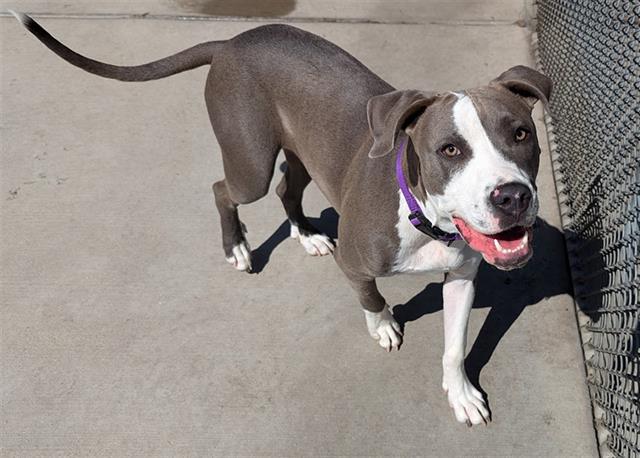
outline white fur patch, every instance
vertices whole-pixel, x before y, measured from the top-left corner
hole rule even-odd
[[[226,261],[232,265],[236,269],[240,271],[251,271],[251,250],[248,243],[246,241],[233,247],[232,252],[232,256],[226,258]]]
[[[305,249],[307,253],[313,256],[324,256],[332,253],[335,247],[330,238],[324,234],[317,234],[305,235],[301,234],[297,225],[291,223],[290,238],[298,239]]]
[[[443,387],[447,395],[448,401],[450,406],[453,410],[457,421],[461,423],[465,423],[470,426],[472,425],[487,424],[490,420],[490,416],[482,395],[469,381],[466,374],[460,373],[452,381],[447,384],[443,382]]]
[[[410,211],[401,191],[398,191],[399,197],[398,222],[396,226],[400,240],[400,245],[394,265],[394,271],[400,273],[417,273],[429,271],[448,271],[457,269],[467,260],[468,256],[465,241],[456,241],[449,246],[445,243],[432,239],[419,231],[411,224],[408,218]],[[418,203],[425,215],[431,222],[444,230],[456,231],[455,226],[446,224],[447,219],[439,218],[433,206],[428,203]]]
[[[391,313],[387,305],[385,305],[384,309],[379,313],[364,310],[367,327],[370,335],[378,341],[379,345],[389,351],[393,349],[399,350],[402,340],[402,334],[401,329]]]
[[[501,229],[489,206],[488,195],[499,185],[512,182],[522,183],[530,189],[533,197],[530,212],[537,211],[537,196],[526,173],[517,166],[514,162],[509,160],[495,148],[483,126],[471,98],[462,94],[456,94],[458,99],[453,108],[453,118],[457,131],[469,145],[472,151],[472,157],[462,170],[453,175],[446,187],[443,194],[429,197],[437,209],[445,214],[459,216],[469,223],[473,227],[487,233],[497,232]]]

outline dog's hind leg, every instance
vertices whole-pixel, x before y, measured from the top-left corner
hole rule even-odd
[[[280,147],[279,132],[268,109],[257,109],[268,106],[267,102],[259,100],[262,96],[253,85],[237,75],[242,69],[221,66],[210,73],[205,90],[205,98],[212,126],[221,149],[225,178],[213,185],[215,200],[220,216],[223,244],[226,260],[239,271],[251,271],[251,252],[246,237],[246,229],[238,215],[238,205],[253,203],[267,194],[274,171],[274,166]]]
[[[291,237],[298,239],[308,253],[314,256],[321,256],[329,254],[333,251],[334,245],[330,237],[322,233],[312,225],[304,214],[302,207],[302,199],[304,190],[311,180],[310,176],[304,166],[293,152],[285,150],[287,165],[283,178],[277,187],[276,192],[281,200],[291,225]]]
[[[246,230],[243,223],[240,221],[237,208],[239,206],[230,197],[225,179],[214,183],[212,187],[216,204],[220,217],[222,232],[223,246],[226,260],[238,270],[243,271],[251,271],[251,251],[248,243],[245,237]]]
[[[273,144],[268,150],[253,149],[255,155],[250,155],[251,148],[246,148],[235,139],[231,148],[224,140],[219,139],[222,148],[225,173],[225,179],[214,183],[213,189],[216,205],[220,215],[223,243],[226,260],[238,270],[243,271],[251,271],[251,251],[245,235],[247,231],[245,225],[239,220],[238,209],[239,204],[249,204],[265,196],[268,191],[279,146]]]

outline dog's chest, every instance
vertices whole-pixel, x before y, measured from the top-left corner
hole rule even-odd
[[[465,244],[461,241],[457,241],[450,244],[434,240],[417,230],[408,220],[409,210],[402,196],[399,201],[397,232],[400,241],[394,264],[394,273],[415,273],[431,271],[452,271],[461,267],[467,259],[464,253]]]
[[[400,245],[394,265],[394,271],[400,273],[415,273],[431,271],[451,271],[459,269],[466,261],[463,250],[459,245],[464,242],[457,242],[449,246],[445,243],[430,239],[422,234],[411,226],[410,229],[417,234],[401,234],[400,239]]]

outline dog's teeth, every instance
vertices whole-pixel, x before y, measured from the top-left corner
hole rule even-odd
[[[501,245],[498,239],[494,239],[494,245],[497,251],[503,254],[508,254],[516,252],[522,250],[528,243],[528,233],[525,232],[525,234],[521,241],[518,245],[517,247],[511,249],[505,248]]]
[[[511,252],[510,250],[502,247],[497,239],[494,239],[494,245],[495,247],[500,253],[507,254]]]

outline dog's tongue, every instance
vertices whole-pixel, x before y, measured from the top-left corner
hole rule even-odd
[[[472,249],[481,253],[489,263],[495,263],[497,262],[506,263],[520,259],[528,255],[530,250],[530,229],[520,226],[495,234],[483,234],[471,228],[464,220],[454,217],[453,220],[455,224],[462,236]]]

